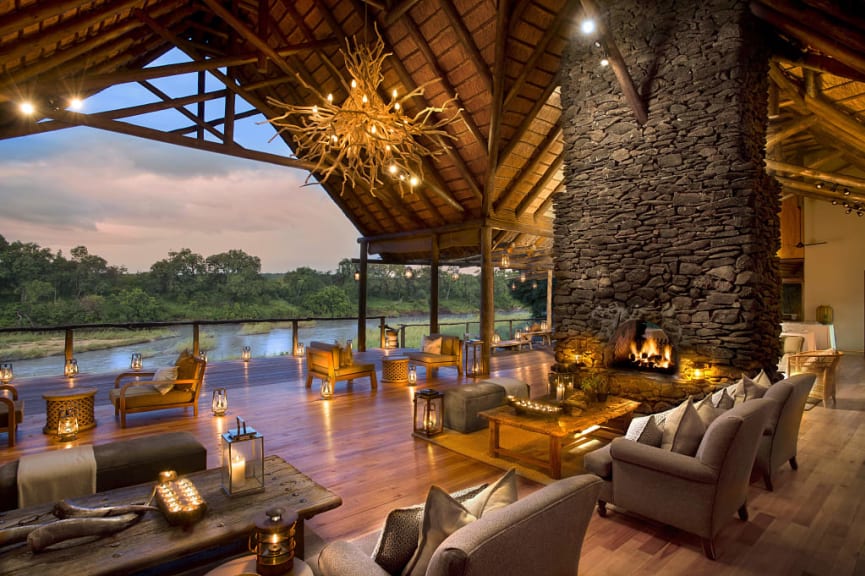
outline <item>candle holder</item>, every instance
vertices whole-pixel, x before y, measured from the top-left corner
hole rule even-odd
[[[130,365],[130,369],[135,370],[141,370],[143,367],[143,358],[141,353],[132,353],[131,358]]]
[[[79,429],[79,423],[73,409],[66,409],[58,419],[57,436],[59,441],[63,442],[74,441],[77,437]]]
[[[191,481],[187,479],[179,479],[174,470],[160,472],[158,484],[154,488],[152,499],[155,498],[157,506],[163,514],[170,525],[180,525],[187,526],[195,523],[203,517],[207,508],[207,504]]]
[[[416,365],[410,364],[408,368],[408,385],[413,386],[417,384],[417,374]]]
[[[213,390],[211,407],[214,416],[223,416],[226,414],[228,406],[227,392],[227,388],[217,388]]]
[[[251,347],[249,346],[243,346],[241,353],[241,358],[243,362],[249,362],[251,358]]]
[[[320,394],[321,398],[325,400],[329,400],[333,398],[333,381],[329,378],[323,378],[321,383]]]
[[[302,342],[298,342],[294,352],[294,356],[299,357],[303,357],[305,354],[305,346]]]
[[[413,424],[414,433],[423,435],[429,437],[443,432],[443,402],[444,394],[435,390],[429,389],[424,389],[415,393],[413,400],[414,419]]]
[[[263,436],[246,423],[242,418],[237,417],[237,428],[229,430],[222,434],[222,488],[230,497],[264,491],[264,457]]]
[[[255,521],[255,529],[249,538],[248,546],[250,551],[256,555],[256,573],[262,576],[275,576],[292,573],[293,569],[296,546],[297,526],[298,516],[295,512],[281,508],[271,508]]]
[[[64,376],[69,378],[73,378],[79,374],[79,368],[77,360],[74,358],[70,358],[66,363],[64,369]]]
[[[13,365],[10,363],[4,363],[0,365],[0,381],[4,384],[8,384],[14,378],[13,369]]]

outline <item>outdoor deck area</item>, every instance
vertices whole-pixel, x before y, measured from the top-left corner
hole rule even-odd
[[[411,436],[413,387],[380,382],[377,391],[371,391],[368,379],[337,383],[333,400],[321,401],[316,383],[310,390],[304,387],[304,360],[290,356],[212,363],[207,368],[198,419],[188,410],[174,409],[130,415],[127,429],[120,429],[107,398],[113,375],[82,375],[75,380],[75,387],[98,387],[95,410],[98,426],[79,434],[78,444],[100,443],[170,430],[190,431],[208,448],[208,467],[219,466],[219,436],[240,415],[264,435],[266,453],[279,455],[343,498],[343,506],[313,518],[308,524],[325,540],[355,537],[378,528],[391,508],[422,502],[431,483],[452,490],[496,479],[501,470]],[[719,558],[715,563],[704,558],[698,537],[615,512],[606,519],[593,516],[584,544],[580,569],[582,575],[639,574],[815,574],[849,575],[865,573],[865,509],[861,496],[865,491],[865,362],[861,355],[844,355],[838,378],[838,406],[827,409],[819,406],[805,413],[798,455],[799,471],[783,466],[772,494],[759,481],[750,485],[750,522],[732,521],[717,538]],[[0,448],[0,463],[34,452],[63,447],[41,431],[46,419],[43,393],[68,386],[68,380],[57,377],[14,381],[27,405],[15,449]],[[518,378],[531,383],[533,395],[541,395],[553,354],[547,349],[493,355],[490,373]],[[472,381],[450,368],[441,368],[436,378],[428,378],[420,369],[418,386],[443,390]],[[224,418],[210,416],[211,391],[218,386],[228,388],[229,414]],[[375,349],[355,356],[375,362],[380,373],[382,356],[400,352]],[[535,482],[520,479],[520,492],[526,494],[540,487]]]

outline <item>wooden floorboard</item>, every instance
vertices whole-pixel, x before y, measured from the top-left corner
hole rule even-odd
[[[411,387],[380,382],[377,391],[371,390],[369,379],[337,383],[334,400],[320,400],[316,382],[311,390],[304,387],[303,361],[292,357],[254,358],[250,363],[222,362],[208,365],[198,418],[189,410],[174,409],[128,416],[128,428],[120,429],[107,398],[114,379],[109,375],[81,375],[74,386],[97,386],[97,427],[80,434],[78,444],[98,443],[170,430],[185,430],[194,434],[208,449],[208,466],[219,466],[219,437],[239,414],[264,435],[266,452],[280,455],[343,498],[343,506],[314,518],[310,524],[324,539],[353,538],[378,528],[391,508],[422,502],[431,483],[453,490],[498,478],[500,470],[412,437]],[[732,519],[717,538],[718,561],[713,562],[704,558],[698,537],[614,510],[606,519],[593,515],[584,545],[580,570],[584,576],[650,574],[722,574],[865,575],[865,364],[862,355],[844,355],[838,377],[838,398],[836,407],[817,407],[804,414],[799,447],[799,470],[795,472],[785,465],[775,481],[775,492],[767,492],[758,481],[749,490],[750,522]],[[25,416],[15,449],[0,448],[0,464],[25,454],[64,447],[41,431],[45,418],[44,392],[70,385],[64,378],[33,378],[14,381],[25,401]],[[531,383],[533,395],[542,395],[552,357],[548,350],[496,354],[491,364],[492,375],[509,375]],[[474,380],[458,376],[454,368],[444,368],[428,379],[421,368],[419,386],[443,390]],[[228,417],[214,418],[209,411],[211,390],[227,387],[230,405]],[[540,488],[538,484],[520,478],[521,496]],[[355,354],[377,363],[380,370],[382,350]]]

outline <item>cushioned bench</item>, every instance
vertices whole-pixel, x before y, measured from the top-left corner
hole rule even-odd
[[[444,426],[451,429],[466,433],[486,428],[488,421],[478,416],[479,412],[505,404],[507,395],[523,398],[529,398],[529,385],[517,379],[505,377],[497,377],[447,390],[444,394]]]
[[[207,465],[207,452],[205,447],[188,432],[170,432],[161,434],[151,435],[92,446],[96,463],[96,488],[98,492],[143,483],[156,482],[161,471],[174,470],[180,475],[206,469]],[[0,467],[0,510],[16,509],[18,505],[17,475],[19,461],[15,460]],[[62,470],[58,470],[58,474],[62,474]]]

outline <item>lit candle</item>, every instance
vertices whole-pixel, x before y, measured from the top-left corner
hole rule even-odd
[[[564,399],[565,388],[564,384],[559,384],[557,385],[556,394],[556,400],[559,401],[565,400]]]
[[[232,457],[230,465],[231,484],[233,488],[242,486],[245,482],[246,468],[246,464],[245,459],[241,456],[237,455]]]

